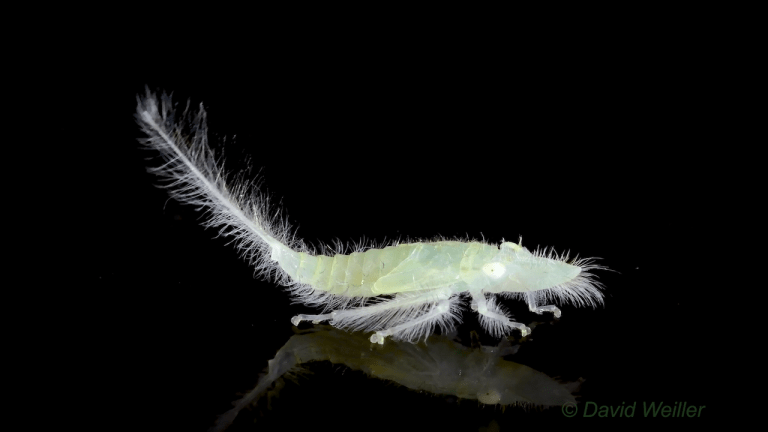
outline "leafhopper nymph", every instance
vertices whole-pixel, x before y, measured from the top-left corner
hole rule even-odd
[[[526,325],[512,321],[503,307],[498,304],[497,297],[511,297],[525,300],[532,312],[562,315],[554,301],[568,302],[578,306],[596,306],[603,302],[602,287],[589,271],[604,268],[595,264],[593,259],[571,259],[550,251],[529,251],[519,243],[505,242],[498,244],[452,240],[393,244],[382,248],[358,247],[353,253],[328,256],[316,253],[294,237],[288,225],[268,209],[266,198],[257,190],[248,190],[244,184],[226,184],[224,174],[207,142],[206,114],[202,106],[197,113],[175,111],[168,96],[157,97],[148,92],[144,98],[139,97],[136,118],[146,137],[140,141],[163,156],[164,163],[150,171],[168,180],[171,195],[181,202],[205,208],[209,217],[205,226],[217,227],[222,235],[233,237],[238,248],[262,274],[273,277],[276,282],[287,287],[297,301],[324,309],[318,315],[297,315],[290,320],[295,326],[305,319],[317,323],[326,321],[338,328],[357,331],[374,331],[369,341],[382,344],[386,337],[414,342],[432,333],[437,325],[447,332],[460,322],[460,310],[467,302],[487,331],[494,336],[504,335],[516,329],[526,336],[531,330]]]

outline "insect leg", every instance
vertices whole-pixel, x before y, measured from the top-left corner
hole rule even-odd
[[[540,314],[547,312],[553,312],[555,318],[561,318],[561,313],[560,309],[553,305],[537,306],[536,297],[535,292],[527,292],[526,295],[527,302],[529,306],[529,310],[535,313]]]
[[[495,303],[493,296],[490,301],[486,298],[483,292],[470,290],[472,298],[471,307],[478,312],[481,324],[488,330],[491,335],[498,337],[506,334],[513,329],[519,329],[523,337],[531,333],[531,329],[523,324],[512,321]]]
[[[370,342],[375,343],[383,344],[386,337],[401,332],[406,331],[413,327],[423,325],[429,325],[429,322],[439,320],[442,316],[450,311],[450,303],[449,299],[443,299],[433,306],[431,310],[417,318],[396,326],[391,327],[385,330],[375,332],[370,338]]]
[[[315,325],[321,321],[331,320],[330,324],[340,328],[350,326],[357,330],[367,328],[366,324],[358,324],[377,314],[385,314],[392,311],[420,305],[426,302],[439,300],[443,298],[448,298],[451,294],[450,290],[442,290],[440,291],[433,291],[419,294],[409,293],[397,297],[391,300],[381,302],[373,305],[349,309],[344,309],[336,310],[330,313],[318,315],[305,315],[301,314],[293,317],[290,322],[297,326],[302,321],[307,321],[311,320]]]
[[[329,320],[333,318],[332,313],[316,315],[308,315],[302,314],[292,317],[291,321],[294,326],[298,326],[301,321],[307,321],[311,320],[314,324],[318,324],[322,321]]]

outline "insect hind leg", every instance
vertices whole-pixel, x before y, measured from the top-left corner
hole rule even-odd
[[[431,329],[436,322],[441,322],[446,318],[445,315],[450,313],[451,305],[449,299],[443,299],[438,302],[426,313],[416,318],[401,324],[380,331],[376,331],[370,338],[371,343],[383,344],[386,336],[392,336],[410,340],[413,339],[419,340],[422,335],[431,333]]]
[[[329,314],[312,315],[308,315],[302,314],[292,317],[291,321],[294,326],[298,326],[301,321],[311,321],[315,324],[319,324],[320,322],[333,319],[333,313],[327,313]]]
[[[414,306],[427,302],[449,297],[451,292],[447,290],[443,290],[438,292],[430,292],[418,295],[407,295],[372,305],[349,309],[339,309],[326,314],[314,315],[307,315],[301,314],[293,317],[291,321],[293,325],[298,326],[301,321],[312,321],[315,325],[322,321],[330,320],[330,325],[345,327],[346,321],[358,319],[364,319],[375,314]]]
[[[530,311],[539,314],[546,312],[553,312],[555,318],[560,318],[562,314],[559,308],[553,305],[537,306],[536,296],[535,292],[526,292],[526,298]]]

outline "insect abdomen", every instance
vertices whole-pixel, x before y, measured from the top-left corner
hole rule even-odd
[[[372,292],[373,285],[382,277],[387,275],[409,256],[419,244],[402,244],[381,249],[373,249],[363,252],[357,252],[347,255],[338,254],[332,257],[321,255],[312,255],[302,252],[283,252],[278,261],[286,272],[300,283],[308,284],[319,290],[339,295],[368,297],[378,295]]]

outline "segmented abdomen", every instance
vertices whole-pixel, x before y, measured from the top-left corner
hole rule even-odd
[[[469,273],[478,252],[487,248],[498,251],[497,247],[474,242],[442,241],[438,242],[403,244],[344,255],[338,254],[332,257],[295,252],[287,248],[273,251],[273,257],[292,279],[300,283],[310,285],[315,289],[337,295],[356,297],[367,297],[440,288],[456,284],[467,277],[462,274]]]
[[[292,277],[298,282],[311,285],[316,289],[339,295],[369,297],[379,295],[373,293],[372,289],[375,282],[392,271],[403,261],[420,245],[416,244],[403,244],[344,255],[338,254],[332,257],[321,255],[314,256],[303,252],[290,254],[292,259],[279,259],[281,266]]]

